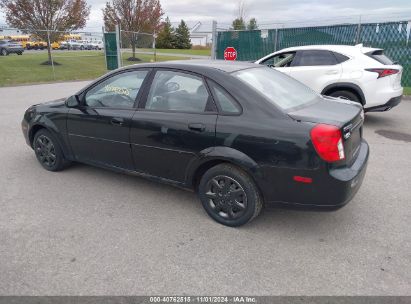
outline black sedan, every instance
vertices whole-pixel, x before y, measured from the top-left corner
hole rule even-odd
[[[178,62],[143,64],[126,67],[107,74],[69,98],[32,106],[26,111],[22,124],[23,133],[29,146],[33,148],[40,164],[47,170],[58,171],[75,161],[138,175],[197,191],[204,208],[215,221],[229,226],[237,226],[247,223],[259,214],[264,203],[308,209],[335,210],[349,202],[359,188],[365,175],[369,149],[362,137],[363,113],[362,108],[347,101],[322,97],[300,83],[277,71],[250,63],[238,63],[215,61],[184,61]]]

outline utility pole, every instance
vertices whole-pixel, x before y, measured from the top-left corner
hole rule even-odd
[[[212,26],[212,42],[211,55],[211,59],[216,59],[217,45],[217,22],[214,20],[213,19]]]

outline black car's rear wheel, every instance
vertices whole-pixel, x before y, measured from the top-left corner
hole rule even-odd
[[[65,168],[69,162],[65,159],[61,149],[58,143],[49,131],[42,129],[35,134],[33,144],[34,151],[37,158],[40,163],[46,170],[53,171],[59,171]]]
[[[243,225],[250,221],[258,215],[262,208],[263,202],[257,187],[248,174],[234,166],[229,164],[220,164],[208,170],[202,177],[200,182],[198,191],[203,206],[208,214],[215,220],[221,224],[234,227]]]

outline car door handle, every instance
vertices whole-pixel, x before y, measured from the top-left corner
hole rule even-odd
[[[329,75],[333,75],[338,74],[338,70],[329,70],[325,72],[327,73],[325,74]]]
[[[204,132],[205,130],[205,125],[201,123],[190,123],[188,126],[189,129],[197,132]]]
[[[115,126],[122,126],[124,122],[124,119],[119,117],[113,117],[111,120],[111,124]]]

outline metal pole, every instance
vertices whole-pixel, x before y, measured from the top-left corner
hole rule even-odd
[[[50,52],[51,62],[53,74],[53,79],[55,80],[56,76],[55,78],[55,73],[54,62],[51,50],[52,50],[50,40],[50,36],[48,28],[47,30],[48,46],[48,51]]]
[[[116,37],[117,53],[117,57],[118,67],[119,69],[122,65],[121,58],[120,39],[121,33],[120,25],[117,24],[115,28],[116,30]]]
[[[359,44],[360,43],[361,33],[361,14],[359,17],[359,21],[357,29],[355,44]]]
[[[106,65],[106,69],[108,69],[107,56],[107,49],[105,39],[105,29],[103,25],[102,27],[103,38],[102,41],[103,39],[104,53],[105,61]]]
[[[152,46],[154,50],[154,62],[156,62],[156,34],[154,31],[153,36],[153,44]]]
[[[274,52],[278,51],[277,50],[278,36],[278,28],[276,28],[275,31],[275,35],[274,48]]]
[[[213,19],[212,26],[212,42],[211,55],[211,59],[216,59],[217,45],[217,22],[214,20]]]

